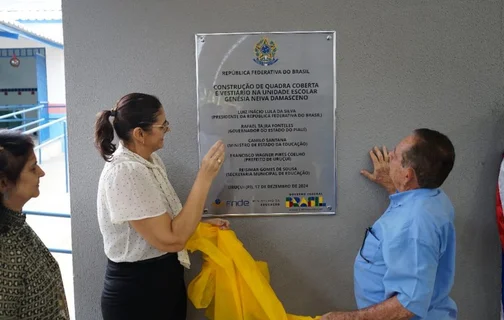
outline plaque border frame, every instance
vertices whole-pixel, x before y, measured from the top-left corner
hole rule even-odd
[[[334,148],[333,156],[334,176],[334,205],[333,212],[329,211],[319,212],[296,212],[274,213],[248,213],[226,214],[208,214],[206,206],[204,209],[203,218],[224,217],[265,217],[298,216],[330,216],[337,215],[337,192],[338,188],[337,183],[337,146],[336,142],[337,126],[337,120],[336,116],[337,106],[337,90],[336,41],[336,30],[317,30],[315,31],[282,31],[262,32],[258,31],[250,32],[227,32],[205,33],[197,33],[194,35],[195,45],[195,56],[196,94],[197,132],[198,154],[198,171],[201,166],[200,122],[199,111],[199,63],[198,65],[199,49],[198,44],[205,41],[206,36],[247,35],[282,34],[327,34],[327,40],[331,40],[333,44],[333,102],[333,126]]]

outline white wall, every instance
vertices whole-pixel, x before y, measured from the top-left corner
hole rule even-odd
[[[45,22],[41,23],[31,22],[22,22],[21,24],[27,28],[31,30],[35,30],[36,32],[41,34],[48,35],[53,39],[63,42],[63,31],[62,24],[59,22]]]
[[[0,37],[0,48],[17,48],[40,47],[46,48],[46,56],[47,74],[48,96],[49,104],[66,104],[65,91],[65,82],[64,59],[64,50],[44,45],[44,44],[21,37],[17,40]]]

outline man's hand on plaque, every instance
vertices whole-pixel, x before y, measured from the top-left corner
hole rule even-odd
[[[372,161],[374,169],[373,173],[371,173],[365,169],[361,170],[361,174],[370,180],[382,186],[392,195],[395,191],[395,187],[390,176],[389,160],[389,154],[386,147],[384,145],[381,151],[376,145],[369,153]]]

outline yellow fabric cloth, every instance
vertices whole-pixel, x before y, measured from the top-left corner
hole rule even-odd
[[[206,308],[206,318],[213,320],[309,320],[320,319],[320,317],[311,317],[288,315],[269,284],[269,274],[266,262],[255,261],[237,238],[234,232],[230,230],[223,230],[205,223],[200,223],[196,231],[186,245],[186,249],[190,251],[202,251],[204,260],[201,272],[188,286],[188,297],[197,309]]]

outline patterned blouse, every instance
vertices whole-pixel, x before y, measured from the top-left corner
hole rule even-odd
[[[166,168],[162,160],[156,153],[152,153],[150,161],[131,151],[121,143],[114,153],[112,161],[106,163],[100,177],[97,199],[97,212],[99,225],[103,238],[105,253],[108,258],[115,262],[134,262],[154,258],[166,254],[151,245],[130,225],[129,221],[155,217],[169,212],[172,219],[179,214],[182,209],[182,205],[167,176]],[[177,253],[180,262],[185,268],[190,268],[190,260],[186,249]]]
[[[0,204],[0,319],[4,320],[25,319],[50,320],[66,320],[70,319],[60,271],[58,263],[40,239],[26,222],[26,218],[24,214],[10,210]]]

